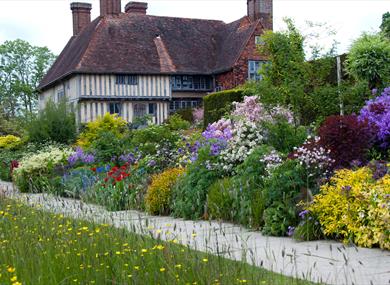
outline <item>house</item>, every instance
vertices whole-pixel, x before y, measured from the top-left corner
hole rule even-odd
[[[234,88],[249,79],[254,80],[259,79],[257,71],[266,57],[259,55],[256,49],[257,44],[261,44],[261,35],[266,30],[272,29],[272,0],[247,0],[247,15],[238,20],[228,24],[221,21],[170,17],[153,16],[147,14],[147,3],[137,2],[129,2],[125,8],[125,12],[121,12],[121,0],[100,0],[100,16],[91,22],[91,13],[92,5],[87,3],[71,3],[73,18],[73,35],[38,87],[40,92],[39,103],[40,109],[44,108],[45,104],[50,98],[56,103],[65,96],[77,114],[77,121],[83,123],[92,121],[108,112],[117,113],[130,123],[135,118],[150,114],[156,123],[162,123],[170,113],[182,108],[196,107],[201,103],[202,97],[213,91]]]

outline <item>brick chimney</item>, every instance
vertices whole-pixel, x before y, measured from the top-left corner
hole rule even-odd
[[[71,3],[71,8],[73,16],[73,35],[75,36],[79,34],[91,21],[91,13],[92,5],[88,3],[83,3],[78,2],[74,3]]]
[[[137,2],[131,1],[133,2],[129,2],[125,7],[125,12],[131,14],[141,14],[146,15],[148,6],[148,4],[144,2]]]
[[[271,30],[273,29],[273,0],[247,0],[247,3],[248,15],[251,20],[252,21],[261,20],[261,22],[266,29]]]
[[[121,0],[100,0],[100,14],[101,16],[114,15],[119,15],[121,12]]]

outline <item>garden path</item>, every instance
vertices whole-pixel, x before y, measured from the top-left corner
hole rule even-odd
[[[0,195],[18,199],[29,205],[35,206],[40,205],[43,209],[75,218],[87,219],[95,222],[111,224],[141,234],[164,240],[177,242],[188,246],[192,249],[218,254],[231,259],[244,261],[266,269],[286,275],[328,284],[354,284],[358,285],[373,284],[383,285],[390,284],[390,251],[384,251],[377,249],[350,247],[334,241],[296,242],[289,238],[263,236],[261,233],[251,231],[230,223],[199,221],[189,221],[167,217],[150,216],[144,213],[136,211],[109,212],[99,206],[86,204],[77,200],[60,198],[44,194],[21,194],[16,192],[11,183],[0,183]]]

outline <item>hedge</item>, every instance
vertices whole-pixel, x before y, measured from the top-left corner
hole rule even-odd
[[[230,89],[232,90],[227,90],[214,93],[208,95],[203,98],[204,112],[204,128],[206,128],[209,124],[219,120],[222,117],[231,110],[233,102],[239,102],[243,101],[244,95],[244,89]]]

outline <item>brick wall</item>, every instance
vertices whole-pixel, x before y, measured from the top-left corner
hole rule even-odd
[[[216,76],[216,86],[221,86],[224,90],[231,89],[243,84],[247,81],[248,77],[248,60],[267,60],[267,57],[263,55],[260,55],[257,49],[255,42],[255,37],[262,34],[263,32],[262,26],[259,24],[247,44],[242,53],[240,57],[236,62],[232,70],[228,72],[220,74]]]

